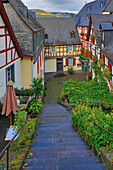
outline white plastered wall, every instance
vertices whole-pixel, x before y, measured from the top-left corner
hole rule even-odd
[[[14,87],[16,87],[21,88],[22,86],[22,80],[21,65],[21,58],[18,59],[14,62],[8,65],[0,70],[0,98],[4,96],[6,92],[6,68],[12,65],[12,64],[16,65],[14,66],[15,72],[15,80]]]
[[[45,59],[45,73],[54,72],[58,71],[56,69],[56,59]]]

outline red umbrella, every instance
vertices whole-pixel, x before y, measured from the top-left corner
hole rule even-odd
[[[11,114],[10,115],[10,127],[12,124],[12,112],[14,112],[18,107],[17,101],[15,93],[13,86],[13,83],[11,79],[10,79],[8,83],[7,84],[7,88],[5,98],[4,104],[2,110],[2,115],[6,114],[7,115]]]

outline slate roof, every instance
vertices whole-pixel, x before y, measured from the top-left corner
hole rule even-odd
[[[113,24],[111,23],[101,23],[101,26],[102,30],[106,31],[109,30],[113,30]]]
[[[35,19],[34,20],[31,14],[30,13],[30,12],[21,0],[9,0],[9,2],[15,10],[26,24],[35,32],[39,31],[43,29],[45,29],[40,25],[42,24],[38,23]],[[25,12],[24,14],[23,8],[26,9],[28,17],[26,17]]]
[[[106,24],[110,23],[110,25],[113,21],[113,14],[109,15],[105,14],[107,15],[101,14],[97,15],[91,15],[91,20],[93,25],[94,33],[96,39],[97,45],[100,49],[101,45],[101,34],[100,27],[101,23],[108,23]],[[107,44],[111,37],[113,37],[113,31],[105,31],[105,44],[106,42],[105,46]]]
[[[97,1],[93,1],[84,5],[83,7],[75,17],[75,21],[79,20],[77,21],[79,22],[75,22],[77,23],[76,26],[87,26],[88,28],[89,24],[90,16],[93,14],[101,14],[104,10],[105,8],[108,4],[110,0],[95,0]],[[101,4],[102,2],[102,6],[101,8]]]
[[[75,21],[73,17],[65,17],[57,18],[51,17],[53,18],[37,18],[38,21],[42,24],[45,29],[45,35],[47,32],[48,36],[48,39],[45,39],[45,42],[47,46],[52,45],[66,45],[77,44],[81,44],[81,40],[80,40],[78,32],[75,26]],[[74,31],[75,33],[75,38],[71,38],[71,32]]]
[[[105,9],[105,12],[113,12],[113,0],[111,0]]]
[[[102,50],[104,54],[109,60],[112,64],[113,66],[113,40],[110,40],[108,45]]]

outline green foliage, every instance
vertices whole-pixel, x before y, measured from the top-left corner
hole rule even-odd
[[[97,64],[98,60],[98,58],[96,54],[93,58],[93,64]]]
[[[25,96],[31,96],[31,91],[29,87],[28,89],[20,88],[22,89],[14,88],[15,92],[18,97],[18,95]]]
[[[42,83],[43,83],[43,78],[37,79],[39,78],[35,79],[37,78],[33,78],[32,83],[30,86],[31,86],[31,94],[36,96],[34,97],[37,98],[43,94],[43,91],[44,87]]]
[[[87,82],[79,82],[71,80],[68,81],[63,83],[63,87],[64,93],[68,97],[70,102],[75,103],[76,103],[77,100],[83,100],[87,101],[86,100],[95,102],[104,103],[109,103],[113,104],[113,97],[111,93],[109,91],[109,86],[108,88],[107,83],[106,81],[94,82],[96,81],[92,82],[93,81]],[[104,106],[106,106],[105,104]]]
[[[20,102],[20,104],[26,104],[29,97],[25,96],[19,96],[18,99]]]
[[[29,112],[33,112],[34,114],[34,112],[39,114],[43,106],[42,102],[40,102],[37,98],[33,98],[30,102],[30,104],[28,110]]]
[[[113,113],[109,114],[106,114],[103,112],[101,107],[99,108],[92,108],[88,106],[79,104],[77,104],[75,109],[74,109],[72,113],[73,113],[72,118],[74,127],[79,127],[79,128],[85,136],[88,141],[90,141],[91,145],[96,148],[97,151],[99,155],[101,154],[100,149],[101,146],[105,146],[109,149],[113,150],[113,136],[102,129],[101,129],[90,121],[91,120],[97,124],[101,126],[107,130],[113,133]]]
[[[16,128],[17,131],[21,129],[25,124],[25,117],[27,114],[27,113],[20,105],[20,108],[16,109],[15,112],[15,119],[14,117],[15,124],[14,124],[17,129]],[[25,105],[25,107],[26,107],[26,106]]]
[[[104,67],[104,63],[103,59],[99,59],[100,68],[101,67],[105,68]]]
[[[90,60],[86,55],[82,54],[78,55],[84,60]]]
[[[93,35],[91,35],[91,40],[93,44],[95,40],[95,36]]]
[[[30,134],[30,133],[34,133],[35,129],[35,124],[36,124],[34,120],[28,117],[27,119],[27,123],[25,122],[25,118],[27,114],[28,113],[24,110],[22,109],[24,108],[18,108],[17,110],[16,108],[15,115],[15,122],[14,126],[15,126],[17,132],[21,129],[23,128],[23,130],[20,134],[18,140],[17,138],[17,143],[18,147],[21,147],[21,145],[24,145],[31,135]]]
[[[69,74],[73,74],[74,72],[74,71],[73,67],[69,67],[68,70]]]
[[[81,53],[84,54],[84,47],[81,47]]]
[[[111,71],[110,73],[109,68],[104,68],[104,71],[103,72],[105,77],[109,80],[111,80]]]

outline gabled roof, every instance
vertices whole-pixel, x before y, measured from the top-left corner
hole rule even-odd
[[[48,39],[45,39],[46,46],[47,45],[62,45],[81,44],[81,43],[78,33],[77,29],[75,27],[75,21],[73,17],[65,17],[57,18],[51,17],[53,18],[37,18],[37,19],[45,28],[45,34],[49,35],[48,36]],[[71,32],[74,31],[75,33],[75,38],[71,38]]]
[[[77,20],[76,18],[79,18],[76,26],[87,26],[88,28],[89,24],[90,16],[93,14],[101,14],[104,10],[105,8],[108,4],[110,0],[95,0],[97,1],[93,1],[84,5],[84,6],[75,17],[75,21],[76,20]]]
[[[32,16],[30,13],[30,12],[21,0],[9,0],[9,2],[21,18],[29,27],[30,28],[35,32],[36,32],[40,31],[44,29],[41,25],[41,24],[36,21]]]
[[[22,53],[16,38],[12,28],[9,20],[4,8],[2,4],[1,0],[0,1],[0,14],[7,28],[12,40],[15,47],[20,58],[21,56],[22,58]]]
[[[113,0],[110,0],[109,4],[107,6],[104,11],[105,12],[113,12]]]
[[[104,24],[106,23],[107,26],[109,22],[111,24],[113,21],[113,14],[109,15],[99,14],[101,15],[91,15],[90,26],[89,25],[88,37],[90,32],[91,26],[92,23],[93,25],[93,29],[97,45],[100,49],[101,46],[101,28],[100,30],[101,23],[105,23]],[[105,43],[106,45],[109,40],[110,36],[113,37],[113,31],[111,30],[112,31],[107,31],[106,29],[105,34],[105,40],[103,40],[107,43]]]
[[[101,23],[100,26],[101,24],[101,29],[104,31],[113,30],[113,23]]]
[[[106,45],[106,47],[102,50],[104,54],[109,60],[112,64],[113,66],[113,40],[110,40],[108,45]]]

